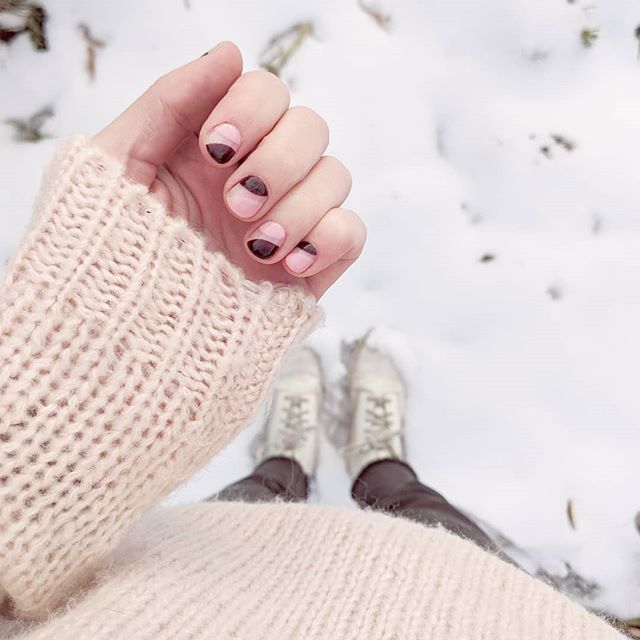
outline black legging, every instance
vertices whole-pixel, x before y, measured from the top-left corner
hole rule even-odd
[[[370,508],[409,519],[428,526],[440,526],[452,533],[470,540],[487,550],[497,552],[495,545],[482,530],[438,493],[420,482],[416,474],[408,464],[398,460],[390,459],[375,462],[364,469],[352,485],[352,496],[361,508]],[[305,501],[308,496],[309,481],[299,464],[290,458],[274,457],[264,461],[247,477],[230,485],[208,500],[251,502],[266,502],[278,500],[291,501]]]

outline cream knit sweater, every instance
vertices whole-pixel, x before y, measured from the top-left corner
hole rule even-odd
[[[613,640],[620,634],[544,584],[453,535],[388,516],[308,505],[211,503],[147,511],[227,444],[254,413],[288,348],[308,332],[319,318],[314,301],[294,287],[250,282],[220,254],[208,252],[201,237],[124,177],[122,167],[79,138],[65,145],[48,171],[31,229],[0,291],[0,596],[9,602],[20,619],[5,625],[5,636],[54,640],[321,639],[524,640],[572,639]]]

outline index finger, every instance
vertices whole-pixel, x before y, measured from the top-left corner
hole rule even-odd
[[[197,135],[204,122],[214,106],[219,102],[242,72],[242,57],[240,51],[233,43],[223,42],[202,57],[168,73],[155,82],[146,92],[95,137],[95,142],[112,155],[121,159],[130,158],[141,164],[154,168],[164,163],[184,140],[190,135]],[[150,170],[148,179],[153,180],[156,174]],[[147,182],[143,176],[137,176],[142,183]]]

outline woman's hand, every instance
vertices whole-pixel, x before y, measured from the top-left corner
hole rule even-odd
[[[282,81],[264,70],[242,74],[242,56],[235,45],[225,42],[198,59],[162,77],[110,125],[94,138],[98,145],[125,164],[130,178],[146,185],[174,214],[183,216],[206,235],[211,249],[222,251],[252,279],[301,284],[318,299],[360,255],[366,236],[365,226],[357,215],[340,207],[350,191],[351,178],[348,170],[336,159],[323,154],[330,139],[326,122],[306,106],[289,108],[290,93]]]

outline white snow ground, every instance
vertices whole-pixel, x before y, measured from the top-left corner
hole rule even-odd
[[[57,113],[45,128],[56,136],[97,130],[162,72],[199,54],[221,39],[232,39],[242,47],[248,67],[254,67],[268,37],[299,20],[313,20],[317,36],[307,41],[285,70],[296,103],[309,103],[327,118],[332,128],[331,151],[353,169],[354,189],[348,205],[367,220],[371,235],[363,259],[326,298],[327,327],[314,338],[327,364],[330,382],[342,374],[337,362],[341,338],[353,338],[373,326],[385,327],[378,337],[397,354],[410,385],[409,456],[424,480],[522,545],[551,560],[563,558],[603,588],[592,604],[623,616],[640,615],[640,535],[633,526],[640,503],[640,218],[639,214],[640,64],[634,31],[640,22],[638,0],[459,0],[379,0],[376,6],[393,17],[387,34],[351,0],[190,1],[188,9],[181,0],[91,1],[46,1],[50,14],[50,52],[36,54],[24,36],[0,50],[0,118],[25,115],[52,103]],[[18,242],[53,141],[31,144],[13,142],[10,128],[0,124],[0,258],[3,263]],[[250,470],[250,429],[172,498],[180,502],[197,500]],[[314,500],[349,505],[348,480],[334,451],[326,444]],[[98,54],[96,82],[87,80],[78,22],[86,22],[108,45]],[[584,48],[579,35],[585,26],[601,29],[593,48]],[[572,152],[553,141],[560,134],[576,144]],[[565,507],[572,499],[576,530],[570,528]]]

